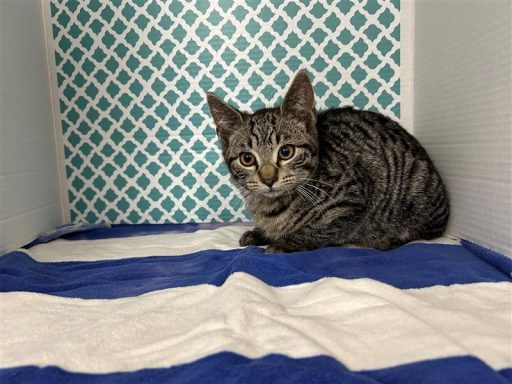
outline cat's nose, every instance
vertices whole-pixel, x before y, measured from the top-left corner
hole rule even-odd
[[[278,170],[272,165],[268,164],[261,167],[261,168],[258,172],[259,177],[262,183],[263,183],[270,187],[277,181],[278,177]]]

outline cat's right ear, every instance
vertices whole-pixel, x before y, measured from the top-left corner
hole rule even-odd
[[[238,129],[243,122],[243,114],[226,103],[213,93],[209,92],[207,94],[207,99],[208,105],[216,126],[218,135],[223,145],[227,144],[231,135]]]

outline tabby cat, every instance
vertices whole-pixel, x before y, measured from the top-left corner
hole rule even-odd
[[[268,245],[267,253],[293,252],[331,246],[354,245],[388,250],[414,240],[436,238],[444,233],[449,215],[449,205],[447,193],[439,174],[424,149],[415,138],[394,121],[378,113],[356,110],[350,107],[332,109],[316,113],[313,88],[306,72],[301,70],[294,79],[280,107],[263,109],[251,114],[236,110],[211,93],[207,93],[207,101],[216,126],[224,158],[256,224],[255,229],[242,234],[240,245]]]

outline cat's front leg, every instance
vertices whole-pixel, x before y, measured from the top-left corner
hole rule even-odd
[[[259,228],[256,227],[252,230],[246,231],[241,237],[238,243],[242,246],[257,245],[255,246],[266,245],[270,243],[270,242]]]

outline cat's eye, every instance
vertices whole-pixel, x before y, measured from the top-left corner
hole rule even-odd
[[[256,161],[255,157],[252,153],[248,152],[244,152],[242,153],[241,153],[239,158],[240,162],[243,166],[249,167],[255,165]]]
[[[279,159],[284,160],[288,160],[292,158],[295,152],[295,147],[291,145],[285,145],[281,147],[280,148],[278,153]]]

